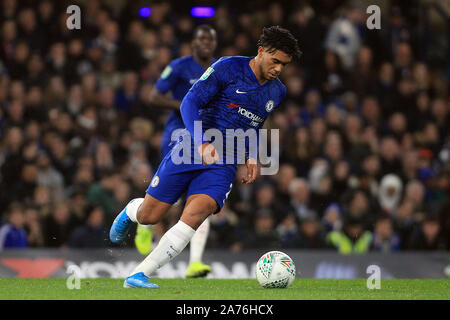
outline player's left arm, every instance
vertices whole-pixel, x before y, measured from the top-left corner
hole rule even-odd
[[[149,99],[149,104],[152,106],[162,107],[163,108],[179,110],[181,101],[175,99],[169,96],[169,91],[171,91],[179,80],[182,67],[178,61],[174,59],[169,65],[165,67],[158,80],[155,84],[150,94]]]
[[[256,131],[256,143],[251,144],[249,140],[247,159],[246,160],[247,174],[246,176],[242,178],[242,183],[247,184],[249,184],[253,183],[256,179],[258,172],[258,165],[257,163],[259,147],[259,127]]]
[[[246,162],[247,172],[247,176],[243,177],[242,179],[242,183],[246,184],[250,184],[254,182],[255,181],[257,176],[258,170],[257,160],[254,158],[249,158]]]
[[[181,101],[174,99],[166,94],[161,93],[156,87],[153,87],[152,91],[150,92],[149,101],[150,105],[152,105],[164,108],[169,109],[179,110],[181,102]]]

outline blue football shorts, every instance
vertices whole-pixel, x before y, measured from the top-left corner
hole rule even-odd
[[[146,193],[159,200],[170,204],[174,203],[186,192],[186,200],[190,195],[199,194],[206,194],[212,197],[217,202],[218,208],[215,213],[219,212],[223,206],[231,190],[235,178],[236,168],[232,165],[223,165],[183,164],[173,164],[170,151],[163,159],[158,169],[152,179],[146,191]]]

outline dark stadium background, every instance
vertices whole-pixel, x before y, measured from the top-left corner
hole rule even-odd
[[[342,252],[346,250],[332,240],[332,231],[355,242],[361,240],[361,252],[436,251],[450,249],[449,167],[449,107],[448,92],[450,56],[448,47],[450,6],[440,1],[381,1],[381,30],[367,30],[365,10],[371,1],[24,1],[2,0],[0,14],[0,241],[10,234],[15,241],[6,248],[99,248],[112,246],[106,239],[111,221],[130,199],[142,196],[159,162],[161,132],[168,112],[148,105],[147,99],[152,86],[170,60],[190,53],[189,43],[193,28],[200,23],[210,23],[218,32],[217,58],[224,55],[255,55],[257,39],[264,26],[280,25],[289,29],[299,40],[304,55],[300,61],[287,67],[281,78],[288,90],[288,98],[268,122],[268,127],[280,129],[280,169],[278,175],[260,177],[252,187],[236,183],[224,211],[213,217],[207,249],[224,249],[232,252],[260,248],[332,250]],[[67,30],[65,9],[73,3],[81,7],[81,30]],[[176,205],[162,224],[154,228],[155,242],[178,218],[181,207]],[[194,19],[189,12],[193,5],[216,7],[215,17]],[[153,10],[149,18],[139,17],[139,9],[146,6]],[[391,202],[383,191],[397,199]],[[133,247],[132,236],[127,246]]]

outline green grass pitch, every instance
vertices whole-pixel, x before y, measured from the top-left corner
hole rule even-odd
[[[256,280],[248,279],[227,280],[223,279],[152,279],[161,287],[157,289],[122,289],[123,279],[82,279],[80,289],[68,290],[66,284],[67,280],[62,278],[46,279],[24,279],[0,278],[0,300],[13,300],[17,299],[26,300],[32,299],[49,300],[105,300],[212,300],[320,300],[324,299],[345,300],[355,299],[360,300],[373,299],[392,300],[412,300],[416,299],[445,300],[450,300],[450,279],[437,280],[420,279],[397,279],[381,280],[381,289],[368,290],[366,286],[366,279],[339,280],[319,279],[307,279],[297,278],[291,286],[285,289],[264,289],[260,287]]]

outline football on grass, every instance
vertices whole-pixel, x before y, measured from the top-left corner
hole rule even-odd
[[[265,288],[287,288],[294,280],[296,276],[296,268],[294,263],[292,259],[286,254],[282,252],[278,251],[271,251],[264,254],[258,261],[256,267],[256,277],[260,285]]]

